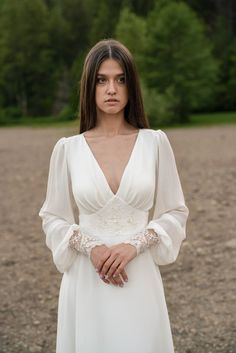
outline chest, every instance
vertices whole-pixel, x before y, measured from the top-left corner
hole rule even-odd
[[[137,134],[133,134],[130,136],[118,136],[113,138],[107,139],[85,139],[85,142],[94,159],[94,161],[98,166],[104,175],[114,195],[117,191],[123,174],[127,165],[132,156],[138,136]]]
[[[73,195],[81,212],[86,213],[97,212],[113,198],[119,198],[123,200],[133,207],[147,209],[151,208],[156,182],[156,167],[157,165],[155,149],[151,141],[140,134],[135,142],[125,145],[118,144],[118,145],[113,144],[114,149],[109,145],[98,144],[96,149],[92,151],[93,145],[89,146],[84,138],[80,136],[67,146],[67,160],[69,173],[72,185]]]

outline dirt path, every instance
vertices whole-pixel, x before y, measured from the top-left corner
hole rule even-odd
[[[235,301],[236,297],[236,221],[236,126],[222,126],[220,127],[165,130],[173,147],[181,180],[190,214],[187,229],[188,236],[182,247],[177,263],[161,268],[175,345],[177,353],[236,353]],[[55,349],[57,302],[61,276],[52,263],[50,251],[46,248],[44,235],[41,230],[41,224],[38,213],[45,196],[49,157],[56,140],[62,136],[71,136],[78,131],[56,129],[9,128],[0,130],[0,155],[1,169],[0,178],[1,184],[0,195],[1,199],[0,218],[0,273],[1,277],[0,288],[0,353],[28,353],[32,352],[53,353]]]

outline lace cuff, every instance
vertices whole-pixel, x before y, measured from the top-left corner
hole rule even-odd
[[[127,243],[135,246],[137,251],[137,255],[138,255],[143,252],[148,248],[153,245],[158,245],[160,242],[160,237],[152,228],[151,232],[150,229],[145,229],[145,230],[139,233],[132,237],[128,240],[124,241],[124,243]]]
[[[69,248],[76,251],[81,252],[90,257],[91,251],[94,247],[100,245],[105,245],[99,240],[94,238],[80,233],[79,229],[75,230],[74,230],[72,235],[69,240]]]

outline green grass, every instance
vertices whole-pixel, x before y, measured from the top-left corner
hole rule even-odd
[[[211,126],[215,125],[236,124],[236,112],[216,112],[214,113],[213,113],[194,114],[190,116],[190,122],[188,123],[182,124],[178,124],[164,125],[160,127],[167,128],[176,128],[180,127],[183,128],[200,127]],[[155,127],[159,129],[160,126]]]
[[[235,124],[236,122],[236,112],[221,112],[219,113],[197,114],[191,116],[191,125],[209,125],[228,124]]]
[[[5,122],[1,126],[0,122],[0,127],[31,127],[35,128],[52,127],[60,127],[64,128],[77,127],[79,126],[79,121],[78,119],[74,120],[63,120],[50,116],[46,117],[24,117],[20,119],[15,121],[11,121],[9,124]]]
[[[218,113],[194,114],[190,118],[190,123],[184,124],[177,124],[157,126],[156,128],[180,127],[183,128],[183,127],[190,128],[196,126],[202,127],[206,126],[226,124],[236,124],[236,112],[222,112]],[[35,117],[33,118],[23,118],[19,120],[21,121],[16,121],[11,123],[2,125],[2,127],[11,127],[9,126],[16,127],[25,126],[37,128],[48,127],[74,128],[79,128],[79,119],[73,120],[65,121],[58,119],[54,117]]]

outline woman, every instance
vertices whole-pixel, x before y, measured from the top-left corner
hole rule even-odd
[[[59,139],[54,148],[51,158],[46,199],[39,214],[42,219],[47,245],[51,250],[54,262],[59,271],[63,273],[59,299],[56,353],[174,353],[172,337],[159,265],[170,264],[176,260],[182,242],[186,236],[186,223],[189,212],[184,199],[173,152],[166,134],[161,130],[151,130],[145,118],[139,82],[132,57],[127,48],[117,41],[110,39],[98,42],[90,51],[85,60],[81,81],[80,104],[80,134],[73,136]]]

